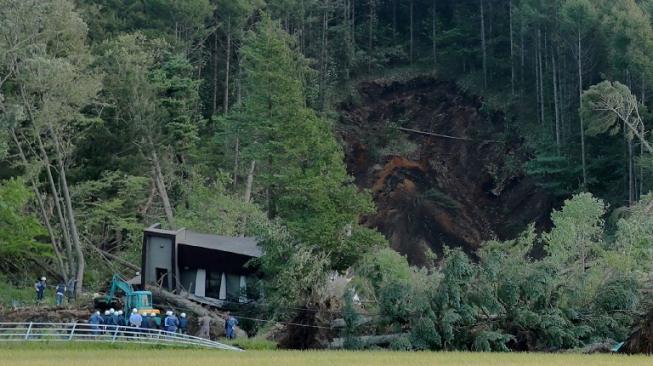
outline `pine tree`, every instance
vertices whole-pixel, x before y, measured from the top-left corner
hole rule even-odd
[[[281,27],[266,14],[262,14],[262,18],[255,31],[249,33],[241,50],[244,74],[244,98],[242,107],[231,117],[231,121],[240,123],[243,158],[256,161],[259,192],[270,216],[283,218],[293,234],[305,243],[318,246],[331,254],[332,263],[340,268],[345,268],[370,247],[383,241],[370,231],[357,225],[359,216],[374,210],[369,195],[357,191],[346,172],[343,153],[336,140],[330,124],[306,106],[306,98],[304,92],[304,78],[307,72],[307,62],[294,48],[295,42]]]

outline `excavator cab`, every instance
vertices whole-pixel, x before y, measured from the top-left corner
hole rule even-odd
[[[130,309],[136,308],[140,314],[149,314],[153,313],[158,314],[160,313],[158,309],[153,309],[152,294],[150,291],[135,291],[130,295],[128,297],[128,301],[125,307],[127,311],[126,312],[127,314]]]
[[[94,304],[97,309],[102,309],[106,310],[108,308],[123,309],[126,317],[131,313],[132,309],[136,308],[140,314],[150,314],[152,313],[159,314],[160,310],[153,308],[152,293],[149,291],[134,291],[131,285],[117,274],[113,276],[109,293],[105,296],[99,296],[94,299]]]

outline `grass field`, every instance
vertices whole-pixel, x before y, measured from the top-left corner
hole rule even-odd
[[[350,365],[363,366],[409,365],[414,366],[575,366],[653,366],[653,357],[640,356],[554,354],[531,354],[505,353],[499,354],[467,353],[437,353],[365,352],[316,351],[304,352],[278,351],[248,351],[240,353],[234,352],[179,349],[143,349],[136,347],[103,347],[98,350],[96,345],[30,345],[0,346],[0,365],[5,366],[135,366],[155,365],[160,366],[201,366],[205,365],[228,366],[342,366]]]

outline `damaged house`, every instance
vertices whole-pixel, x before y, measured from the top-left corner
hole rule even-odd
[[[246,265],[250,260],[261,257],[262,252],[255,238],[247,237],[232,237],[199,233],[183,228],[175,231],[161,229],[159,223],[144,230],[142,254],[141,286],[157,286],[167,290],[197,298],[205,298],[233,302],[246,302],[251,295],[257,276],[257,269]]]

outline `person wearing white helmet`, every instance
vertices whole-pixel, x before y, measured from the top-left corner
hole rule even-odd
[[[129,318],[129,325],[132,327],[140,328],[143,320],[142,316],[138,313],[138,311],[135,307],[132,311],[132,313]]]
[[[101,328],[105,331],[107,331],[110,324],[111,314],[109,310],[105,310],[103,315],[103,320],[102,324],[105,325]]]
[[[188,320],[185,313],[181,313],[180,316],[178,323],[179,321],[179,333],[182,334],[187,334],[188,322]]]
[[[97,311],[93,313],[89,319],[88,323],[92,326],[91,327],[93,334],[97,336],[100,332],[100,325],[104,323],[104,320],[101,315],[99,311]]]
[[[126,323],[123,310],[118,310],[116,313],[118,317],[116,323],[116,325],[121,326],[125,326],[126,324]]]
[[[178,320],[172,311],[170,311],[166,312],[167,316],[164,320],[164,330],[171,332],[176,332],[179,324]]]
[[[43,300],[44,296],[44,292],[47,286],[46,283],[46,277],[42,277],[34,285],[36,293],[36,300],[37,302],[41,302]]]

